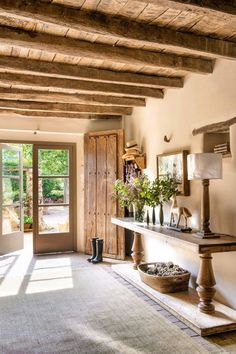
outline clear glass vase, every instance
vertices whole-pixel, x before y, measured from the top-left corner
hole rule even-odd
[[[145,212],[144,210],[144,206],[134,205],[134,220],[138,222],[144,222],[144,216]]]

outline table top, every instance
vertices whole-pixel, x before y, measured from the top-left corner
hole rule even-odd
[[[193,251],[201,254],[206,253],[227,252],[232,251],[236,251],[236,237],[229,235],[223,235],[221,234],[219,238],[204,239],[194,236],[194,233],[184,233],[169,229],[167,227],[158,225],[149,225],[142,223],[137,222],[132,218],[124,218],[112,217],[111,222],[116,225],[130,230],[145,235],[152,235],[163,239],[167,242],[172,244],[176,244],[180,247],[189,249]]]

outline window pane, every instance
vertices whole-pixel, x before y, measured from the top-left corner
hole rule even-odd
[[[2,154],[2,161],[3,175],[19,175],[20,158],[20,154],[19,151],[12,150],[4,148],[3,147]]]
[[[69,232],[69,207],[67,206],[52,206],[48,207],[39,207],[39,234],[46,233],[68,232]]]
[[[39,175],[44,176],[49,176],[60,175],[64,176],[69,174],[69,151],[67,150],[46,149],[42,149],[40,150],[39,151]]]
[[[39,178],[39,187],[38,185],[39,191],[39,204],[43,204],[64,203],[69,203],[69,178]]]
[[[20,201],[20,179],[18,178],[8,178],[6,177],[2,179],[3,185],[3,204],[11,204],[16,203]]]
[[[19,176],[20,170],[20,168],[18,167],[14,168],[11,168],[2,170],[2,175],[5,176]]]
[[[20,207],[3,207],[2,217],[3,229],[3,234],[6,234],[18,231],[20,231]]]

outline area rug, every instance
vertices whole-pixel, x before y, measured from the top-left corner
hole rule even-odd
[[[108,353],[137,354],[149,353],[162,354],[187,354],[208,353],[207,350],[173,324],[166,319],[116,279],[102,267],[93,266],[67,270],[63,268],[58,270],[35,272],[25,276],[22,287],[17,295],[0,297],[0,353],[5,354],[40,354],[53,353],[104,354]]]

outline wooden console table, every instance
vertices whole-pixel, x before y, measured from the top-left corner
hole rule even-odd
[[[141,235],[153,235],[163,240],[168,243],[176,245],[176,246],[190,250],[200,255],[200,265],[197,280],[198,287],[197,288],[198,295],[200,300],[198,306],[200,311],[207,314],[212,314],[215,310],[214,304],[212,303],[215,293],[214,285],[216,284],[212,265],[212,253],[236,251],[236,237],[221,234],[219,238],[211,239],[201,239],[193,236],[193,234],[177,232],[160,226],[147,225],[140,223],[134,222],[132,218],[119,218],[113,217],[111,220],[113,224],[130,230],[134,232],[134,240],[132,248],[132,257],[134,261],[134,267],[137,268],[137,265],[140,264],[143,256],[143,250],[141,238]]]

